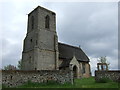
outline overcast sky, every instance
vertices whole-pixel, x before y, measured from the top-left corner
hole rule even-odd
[[[83,2],[68,2],[64,3],[60,2],[41,2],[38,0],[34,1],[28,0],[24,1],[12,0],[11,1],[7,0],[9,1],[0,2],[1,10],[0,12],[2,13],[0,17],[2,21],[1,23],[0,21],[0,27],[2,31],[2,36],[1,34],[0,39],[2,39],[2,67],[9,64],[15,65],[19,62],[17,61],[21,59],[23,47],[23,39],[25,38],[27,29],[27,14],[30,12],[39,5],[55,12],[56,13],[56,17],[57,23],[56,22],[57,28],[57,33],[59,41],[68,44],[76,46],[80,45],[83,50],[88,56],[90,59],[91,69],[92,73],[96,68],[97,59],[102,56],[107,56],[108,63],[109,61],[110,63],[110,69],[118,69],[118,3],[112,2]]]

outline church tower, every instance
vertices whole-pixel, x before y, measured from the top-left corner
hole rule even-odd
[[[38,7],[33,10],[33,11],[28,14],[28,21],[27,32],[26,36],[24,40],[24,43],[22,55],[22,70],[54,70],[58,69],[58,38],[56,32],[56,14],[53,12],[42,7],[38,6]]]

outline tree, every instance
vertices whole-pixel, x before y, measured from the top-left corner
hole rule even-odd
[[[107,71],[108,69],[108,67],[110,64],[107,60],[106,56],[102,57],[101,56],[98,60],[99,63],[97,64],[98,66],[98,71],[99,69],[99,65],[101,65],[101,69],[104,70],[106,68]]]
[[[17,69],[14,65],[8,64],[10,65],[4,66],[4,70],[16,70]]]
[[[107,60],[106,56],[102,57],[101,56],[98,60],[99,63],[106,63],[107,65],[111,65],[110,64]]]
[[[22,60],[21,59],[18,61],[18,65],[17,66],[20,71],[22,68]]]

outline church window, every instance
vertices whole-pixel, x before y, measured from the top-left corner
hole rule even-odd
[[[83,68],[82,66],[83,70],[82,70],[84,74],[85,72],[85,63],[82,64]]]
[[[32,15],[31,20],[31,26],[33,30],[34,28],[34,17]]]
[[[36,41],[36,46],[38,43],[36,39]]]
[[[29,59],[29,63],[33,62],[32,61],[32,57],[30,55]]]
[[[48,28],[49,30],[49,25],[50,17],[47,15],[45,18],[45,28]]]
[[[30,39],[31,44],[32,43],[32,39]]]

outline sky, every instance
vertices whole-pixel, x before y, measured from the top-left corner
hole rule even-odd
[[[1,21],[0,22],[0,28],[1,30],[0,37],[2,44],[0,44],[1,50],[0,54],[2,58],[2,62],[0,65],[0,67],[3,67],[9,64],[17,66],[18,62],[22,57],[23,43],[23,41],[26,35],[27,29],[27,14],[28,14],[38,6],[38,5],[46,8],[56,13],[56,29],[58,37],[59,42],[65,43],[68,44],[75,46],[80,46],[90,59],[91,71],[94,75],[94,71],[97,69],[96,67],[98,60],[101,56],[105,56],[107,57],[107,61],[110,63],[109,68],[109,69],[114,70],[118,69],[118,3],[116,2],[41,2],[38,0],[26,0],[22,1],[16,0],[6,0],[4,1],[0,1],[0,12],[2,13],[0,16]]]

